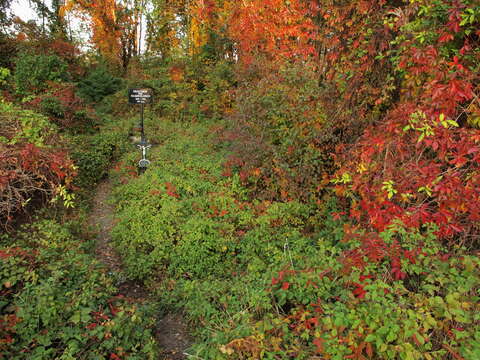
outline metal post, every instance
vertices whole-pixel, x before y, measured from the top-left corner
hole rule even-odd
[[[146,143],[145,135],[144,130],[144,105],[142,102],[141,107],[141,140],[142,144]]]
[[[151,146],[147,141],[145,134],[144,123],[144,114],[145,104],[152,103],[152,93],[151,89],[137,88],[128,90],[129,103],[134,104],[141,104],[140,113],[140,119],[141,141],[137,146],[141,151],[142,158],[140,160],[138,164],[138,168],[139,174],[142,174],[150,164],[150,160],[146,159],[147,151]]]

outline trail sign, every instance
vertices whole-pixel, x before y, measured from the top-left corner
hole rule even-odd
[[[146,155],[147,151],[151,146],[147,141],[145,136],[144,127],[144,110],[145,104],[150,104],[153,100],[153,93],[152,89],[148,88],[134,88],[128,90],[128,100],[130,104],[140,104],[140,115],[141,137],[141,141],[138,145],[142,152],[142,158],[138,164],[139,174],[143,173],[150,164],[150,161],[146,159]]]
[[[136,88],[132,89],[128,89],[128,97],[129,103],[134,104],[148,104],[152,103],[153,99],[153,94],[152,89],[146,88]]]

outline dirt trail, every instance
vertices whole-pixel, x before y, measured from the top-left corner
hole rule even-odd
[[[113,216],[115,207],[107,202],[110,195],[112,187],[111,183],[108,179],[101,182],[98,186],[93,201],[93,207],[89,219],[89,225],[93,226],[98,232],[95,252],[98,260],[105,264],[111,274],[118,274],[122,272],[122,263],[119,255],[112,246],[110,232],[114,224]],[[158,344],[161,350],[159,360],[177,360],[186,359],[185,350],[190,346],[191,342],[185,322],[178,314],[167,314],[162,318],[158,320],[155,335]],[[149,294],[146,288],[142,284],[131,281],[125,281],[118,285],[119,290],[119,294],[131,299],[136,302],[141,303],[149,301]]]

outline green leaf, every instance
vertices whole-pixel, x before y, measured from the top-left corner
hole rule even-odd
[[[396,338],[397,340],[397,335],[394,331],[390,331],[387,336],[386,340],[388,341],[386,342],[393,342]]]
[[[71,322],[75,324],[78,324],[80,322],[81,318],[81,313],[78,311],[76,311],[72,317],[70,319]]]

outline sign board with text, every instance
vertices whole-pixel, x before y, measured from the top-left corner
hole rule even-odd
[[[152,103],[153,99],[153,93],[152,89],[146,88],[136,88],[132,89],[128,89],[128,95],[129,103],[134,104],[148,104]]]

